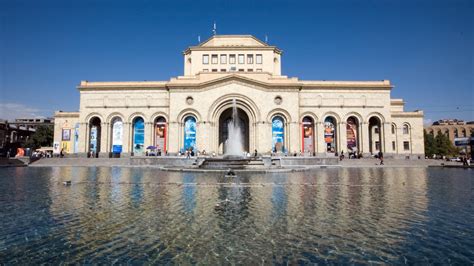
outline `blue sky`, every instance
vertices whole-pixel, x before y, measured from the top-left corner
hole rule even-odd
[[[392,91],[392,98],[403,98],[406,102],[406,110],[423,109],[427,122],[443,118],[457,118],[474,121],[474,66],[474,0],[420,1],[370,0],[364,1],[135,1],[124,2],[108,0],[96,1],[0,1],[0,118],[12,118],[22,116],[51,116],[55,110],[76,111],[79,107],[79,94],[75,87],[81,80],[98,81],[162,80],[183,74],[182,52],[188,45],[196,45],[198,34],[203,41],[210,36],[213,22],[217,22],[218,34],[251,34],[263,40],[266,34],[270,43],[283,49],[282,74],[309,80],[376,80],[389,79],[396,86]]]

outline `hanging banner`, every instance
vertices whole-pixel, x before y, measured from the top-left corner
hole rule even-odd
[[[283,152],[284,150],[284,124],[282,118],[278,117],[275,117],[272,122],[272,147],[274,151],[279,152]]]
[[[140,118],[135,121],[134,126],[133,147],[133,152],[139,154],[143,153],[144,151],[144,120]]]
[[[329,152],[336,152],[335,145],[335,127],[331,120],[326,120],[324,123],[324,138],[326,145],[326,151]]]
[[[155,145],[159,150],[164,151],[166,150],[166,124],[165,124],[160,123],[155,126]]]
[[[72,152],[76,153],[80,150],[78,149],[79,135],[79,123],[77,123],[75,124],[74,133],[74,151]]]
[[[346,126],[347,143],[347,147],[349,151],[356,151],[357,147],[357,126],[354,122],[353,120],[348,120]]]
[[[185,119],[184,132],[184,149],[186,150],[192,147],[195,151],[196,147],[196,121],[194,117],[189,117]]]
[[[97,152],[97,136],[98,130],[97,126],[92,126],[90,130],[90,151],[95,152],[93,153]]]
[[[311,124],[303,124],[303,143],[304,147],[303,152],[312,152],[314,151],[313,144],[314,143],[313,138],[313,125]]]
[[[122,147],[123,127],[123,122],[120,120],[115,120],[112,127],[112,152],[115,153],[121,153],[122,151]]]

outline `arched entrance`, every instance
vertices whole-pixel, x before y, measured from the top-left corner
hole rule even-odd
[[[302,142],[302,152],[304,153],[308,152],[312,154],[315,150],[314,143],[314,122],[312,118],[308,116],[305,116],[302,121],[302,137],[303,141]]]
[[[360,152],[359,141],[359,122],[357,118],[353,116],[352,116],[347,119],[346,124],[346,133],[347,147],[347,151],[349,154],[352,153],[356,154]]]
[[[377,153],[381,151],[382,143],[381,120],[377,117],[374,116],[369,119],[369,152],[372,154]]]
[[[118,156],[119,156],[122,151],[123,143],[123,122],[121,118],[119,117],[115,117],[112,119],[111,126],[111,148],[110,146],[113,155]]]
[[[97,157],[99,152],[100,152],[101,128],[101,122],[100,118],[96,117],[93,117],[89,122],[89,147],[88,151],[90,152],[92,156]]]
[[[227,109],[219,116],[219,151],[225,154],[226,150],[225,145],[226,141],[229,137],[229,127],[228,129],[229,124],[232,120],[233,112],[233,107]],[[249,118],[245,111],[237,107],[237,118],[238,116],[237,124],[240,129],[241,134],[242,138],[242,147],[243,151],[250,152],[249,147]]]
[[[326,152],[329,153],[335,153],[338,151],[337,142],[337,133],[338,135],[336,124],[337,126],[337,122],[335,118],[331,116],[328,116],[324,121],[324,138],[326,146]]]
[[[154,124],[154,144],[158,150],[164,153],[166,153],[167,145],[166,147],[167,131],[167,123],[165,118],[161,116],[155,119]]]

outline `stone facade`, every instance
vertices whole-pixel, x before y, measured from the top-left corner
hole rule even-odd
[[[435,122],[430,126],[425,127],[426,132],[435,136],[439,134],[445,134],[451,141],[455,145],[455,139],[459,138],[474,137],[474,121],[466,122],[459,120],[454,119],[450,120],[444,119],[446,120],[440,120]],[[461,147],[467,154],[471,154],[471,146]]]
[[[142,154],[147,146],[155,146],[172,154],[177,153],[190,145],[197,150],[223,154],[229,110],[236,104],[243,127],[245,150],[252,152],[267,153],[271,152],[313,154],[320,156],[333,156],[343,151],[347,154],[348,150],[367,155],[383,151],[386,156],[413,157],[424,156],[423,133],[423,111],[405,112],[403,99],[390,99],[390,93],[393,87],[389,81],[304,81],[281,75],[281,51],[248,35],[216,35],[197,46],[190,47],[184,51],[184,75],[165,81],[119,82],[96,82],[82,81],[78,87],[80,94],[80,111],[69,117],[68,123],[78,123],[77,154],[87,154],[92,149],[102,156],[109,156],[114,151],[122,156]],[[56,113],[56,126],[62,128],[61,124],[60,113]],[[61,142],[58,136],[55,129],[55,142]]]

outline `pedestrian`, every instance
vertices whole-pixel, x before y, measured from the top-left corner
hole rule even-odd
[[[254,151],[254,157],[257,157],[258,153],[256,148]]]
[[[383,155],[382,151],[379,151],[378,156],[380,160],[380,165],[384,165],[384,162]]]
[[[10,156],[10,150],[8,150],[7,153],[7,157],[9,160]]]

